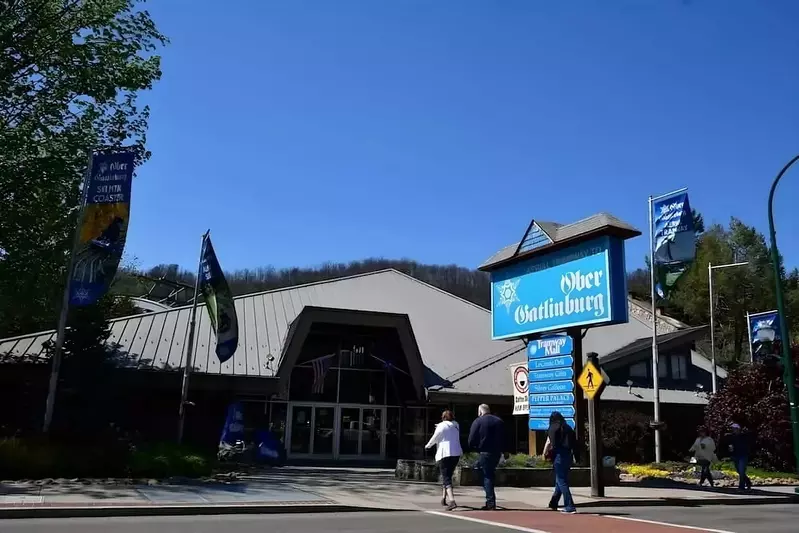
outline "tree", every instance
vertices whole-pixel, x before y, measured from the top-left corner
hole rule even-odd
[[[711,433],[717,440],[728,434],[732,423],[737,423],[755,436],[755,444],[752,456],[763,466],[783,471],[793,471],[795,460],[793,454],[790,416],[788,400],[780,364],[773,361],[768,363],[759,363],[743,366],[730,374],[723,388],[716,394],[712,396],[706,410],[706,423]],[[794,349],[794,361],[799,363],[799,350]]]
[[[78,214],[77,203],[90,148],[132,146],[136,151],[138,165],[150,156],[145,147],[149,108],[137,108],[137,93],[150,87],[160,76],[160,57],[153,53],[167,39],[157,30],[147,11],[138,9],[138,0],[16,0],[0,4],[0,195],[0,337],[54,326],[66,277],[65,269]]]

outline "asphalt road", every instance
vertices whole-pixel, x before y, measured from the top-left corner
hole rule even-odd
[[[312,532],[373,533],[404,533],[411,531],[430,533],[500,533],[515,529],[532,533],[658,533],[685,533],[691,530],[661,524],[679,524],[701,530],[740,533],[796,533],[799,520],[799,505],[758,506],[658,507],[622,509],[591,509],[591,513],[606,513],[610,516],[597,516],[585,512],[571,517],[545,511],[487,512],[458,512],[445,516],[414,512],[351,513],[347,514],[295,514],[114,518],[0,520],[0,533],[220,533],[301,533]],[[656,522],[660,524],[630,521],[630,518]],[[505,527],[485,522],[504,522]]]

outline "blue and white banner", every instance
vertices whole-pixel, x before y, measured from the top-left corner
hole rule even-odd
[[[574,390],[574,385],[573,381],[569,380],[567,381],[534,382],[529,383],[529,389],[531,394],[543,394],[563,392],[570,392]]]
[[[654,259],[655,264],[663,264],[692,261],[695,257],[696,247],[696,238],[692,213],[687,192],[684,192],[656,200],[653,206],[655,252]]]
[[[552,406],[530,407],[529,414],[531,418],[545,419],[549,419],[549,418],[553,412],[558,412],[566,418],[571,418],[575,416],[576,411],[573,405],[565,405],[557,406]]]
[[[694,260],[696,252],[696,237],[693,216],[687,193],[683,192],[668,196],[657,200],[653,203],[654,247],[653,253],[654,263],[651,267],[655,269],[656,284],[655,289],[660,298],[667,298],[669,293],[681,275],[687,270],[690,263]]]
[[[615,323],[627,321],[626,278],[623,251],[623,241],[602,237],[502,268],[491,273],[492,317],[492,337],[497,340],[553,331],[561,331],[573,327]],[[529,349],[536,350],[534,357],[538,355],[538,344]]]
[[[220,438],[220,442],[232,444],[239,440],[243,440],[244,436],[244,416],[242,404],[239,402],[233,402],[228,408],[224,427]]]
[[[781,340],[778,310],[747,315],[748,321],[750,344],[750,354],[753,361],[761,360],[768,357],[781,355]]]
[[[207,234],[203,244],[201,259],[202,276],[200,282],[200,289],[203,293],[212,328],[215,332],[217,342],[215,351],[220,362],[224,363],[234,356],[238,343],[238,324],[234,301],[210,239]]]
[[[532,359],[528,361],[528,368],[531,373],[538,370],[547,370],[567,368],[572,368],[574,363],[573,358],[570,354],[569,356],[564,356],[539,359]]]
[[[542,394],[530,395],[530,405],[533,406],[558,405],[556,406],[567,405],[573,405],[575,401],[574,393],[556,393],[554,394]]]
[[[572,355],[574,348],[573,339],[567,335],[552,335],[529,341],[527,348],[528,355],[529,413],[529,429],[535,431],[547,428],[549,415],[556,410],[568,417],[574,410],[574,359]]]
[[[572,368],[559,368],[552,370],[539,370],[530,372],[528,366],[528,379],[532,382],[547,382],[561,380],[569,380],[573,379],[574,373]]]

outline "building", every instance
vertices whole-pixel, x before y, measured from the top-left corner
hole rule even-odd
[[[238,399],[245,404],[245,423],[250,429],[271,428],[283,441],[291,460],[390,460],[400,457],[420,457],[443,407],[453,408],[465,435],[480,403],[487,403],[509,424],[509,451],[528,450],[527,417],[513,415],[509,365],[527,360],[523,341],[491,341],[489,311],[392,269],[376,272],[236,297],[240,344],[234,357],[221,365],[214,353],[215,339],[205,310],[199,307],[189,398],[192,403],[186,423],[187,439],[212,446],[217,442],[228,403]],[[111,340],[126,380],[135,382],[142,395],[132,400],[130,424],[140,424],[143,432],[162,438],[173,437],[177,421],[181,371],[185,366],[191,308],[184,306],[113,320]],[[651,331],[645,308],[631,300],[629,323],[588,330],[583,342],[584,352],[596,351],[612,380],[602,399],[612,403],[651,409],[651,378],[647,361]],[[676,324],[671,333],[660,336],[662,402],[680,417],[684,409],[701,414],[710,380],[709,361],[693,348],[695,340],[704,334],[704,328],[689,328]],[[55,335],[50,331],[0,340],[0,364],[7,365],[24,361],[44,373],[48,367],[42,346]]]

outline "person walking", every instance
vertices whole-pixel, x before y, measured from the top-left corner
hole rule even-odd
[[[714,440],[708,434],[707,429],[701,426],[698,430],[698,436],[689,450],[694,456],[701,470],[699,485],[703,485],[704,481],[707,480],[712,488],[715,484],[710,467],[713,462],[717,460],[716,455],[716,449]]]
[[[460,442],[460,432],[458,423],[454,419],[454,414],[450,409],[442,412],[441,422],[437,424],[434,432],[425,449],[437,446],[435,458],[439,465],[443,485],[441,503],[449,512],[457,508],[453,490],[453,474],[463,452]]]
[[[478,417],[471,425],[468,443],[469,447],[479,452],[480,456],[476,467],[482,471],[486,503],[482,510],[496,510],[495,477],[495,472],[504,448],[505,440],[505,432],[503,420],[491,414],[489,406],[482,403],[478,408]]]
[[[746,472],[748,466],[751,449],[750,439],[750,435],[743,431],[742,427],[738,423],[733,423],[731,427],[732,433],[725,438],[726,453],[728,453],[734,464],[739,477],[739,484],[738,488],[740,491],[751,490],[752,484]]]
[[[577,512],[570,489],[568,480],[569,472],[574,460],[579,462],[579,451],[575,432],[566,422],[560,412],[551,412],[547,440],[544,449],[544,456],[552,458],[555,477],[555,488],[548,507],[557,512],[561,496],[563,497],[564,507],[561,512],[567,514],[573,514]]]

